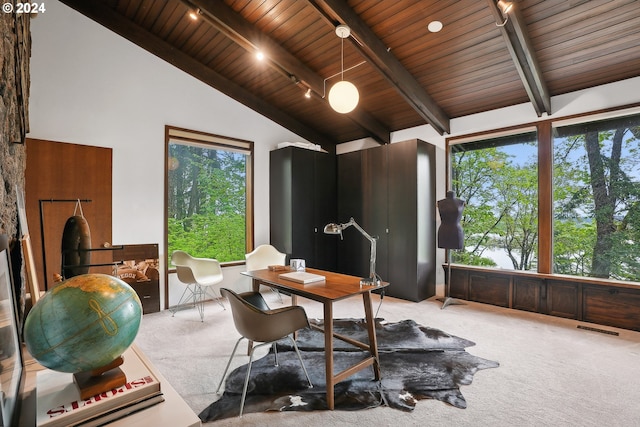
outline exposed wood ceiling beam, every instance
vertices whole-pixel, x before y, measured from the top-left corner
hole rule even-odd
[[[329,151],[333,150],[338,141],[300,122],[289,115],[262,100],[232,81],[227,79],[166,42],[133,23],[108,7],[104,3],[82,0],[61,0],[61,2],[146,50],[223,93],[306,139],[322,146]]]
[[[516,3],[513,8],[508,13],[508,18],[505,24],[499,27],[511,56],[519,74],[529,98],[539,118],[544,113],[551,114],[551,107],[550,96],[529,38],[525,23]],[[487,0],[489,7],[497,22],[501,23],[504,22],[505,18],[494,0]]]
[[[323,99],[325,93],[324,79],[291,54],[278,43],[268,37],[253,26],[231,8],[221,1],[193,0],[182,0],[188,7],[200,9],[202,15],[206,21],[230,39],[250,52],[263,51],[267,53],[265,60],[276,70],[284,75],[294,83],[299,84],[310,89],[318,95],[319,99]],[[354,112],[346,115],[379,142],[385,144],[390,142],[390,130],[368,113],[361,108],[357,108]]]
[[[332,20],[331,24],[342,23],[350,26],[352,34],[362,43],[354,42],[353,44],[360,52],[386,79],[423,118],[441,134],[450,132],[450,119],[413,76],[387,48],[382,42],[355,12],[342,0],[307,0],[325,16],[327,16]]]

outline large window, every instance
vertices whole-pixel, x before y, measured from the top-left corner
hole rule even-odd
[[[484,140],[456,144],[451,146],[451,158],[452,172],[451,187],[458,197],[466,201],[462,222],[462,226],[465,234],[465,250],[452,253],[452,261],[470,265],[489,266],[520,270],[535,270],[537,266],[538,222],[538,170],[536,132],[529,133],[498,137]]]
[[[640,281],[640,115],[636,115],[578,124],[560,125],[554,128],[554,169],[553,268],[556,273],[612,279]]]
[[[167,145],[166,149],[167,163],[167,251],[168,257],[175,250],[183,250],[196,257],[214,258],[222,262],[244,261],[244,256],[252,247],[252,232],[251,171],[253,143],[234,139],[167,127]]]
[[[637,109],[605,112],[593,116],[541,121],[532,127],[518,131],[508,130],[508,134],[461,138],[449,140],[450,170],[450,187],[458,197],[467,201],[462,221],[465,237],[465,249],[451,253],[453,261],[461,264],[628,281],[640,282],[640,115]]]

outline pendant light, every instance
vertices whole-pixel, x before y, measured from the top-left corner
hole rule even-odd
[[[356,87],[350,82],[344,80],[344,39],[350,36],[350,28],[346,25],[340,25],[335,29],[336,33],[341,39],[341,81],[333,85],[329,92],[328,97],[329,104],[336,112],[344,114],[348,113],[354,110],[359,101],[359,93]]]

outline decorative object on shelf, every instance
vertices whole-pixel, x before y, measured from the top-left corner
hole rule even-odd
[[[291,259],[290,262],[290,266],[291,270],[304,272],[306,269],[305,260],[303,259]]]
[[[342,237],[342,231],[350,226],[354,226],[363,236],[369,240],[371,245],[370,262],[370,273],[368,278],[362,278],[360,282],[363,285],[370,285],[377,286],[381,284],[381,280],[375,272],[376,254],[376,245],[377,237],[372,237],[356,223],[353,217],[346,223],[342,224],[330,223],[324,226],[324,234],[338,234]]]
[[[464,232],[460,224],[462,213],[464,209],[465,201],[455,197],[454,191],[447,191],[445,198],[437,202],[438,210],[440,214],[441,224],[438,230],[438,248],[445,248],[447,263],[447,267],[445,281],[445,298],[437,299],[443,302],[442,309],[452,304],[465,304],[450,297],[451,265],[451,249],[462,249],[464,246]]]
[[[328,97],[329,103],[336,112],[344,114],[348,113],[354,110],[359,101],[359,93],[357,88],[351,82],[344,80],[344,39],[350,36],[351,32],[350,28],[346,25],[337,25],[335,32],[341,40],[341,81],[333,85],[329,92]]]
[[[104,274],[83,274],[67,279],[45,294],[31,310],[26,319],[24,329],[24,338],[27,349],[36,361],[45,367],[57,371],[77,374],[76,381],[80,381],[81,396],[84,396],[83,389],[91,390],[92,395],[123,385],[126,381],[126,377],[118,372],[118,360],[124,352],[133,342],[138,332],[142,316],[142,306],[138,296],[131,286],[116,277]],[[104,372],[103,368],[116,366]],[[94,375],[85,375],[93,370]]]

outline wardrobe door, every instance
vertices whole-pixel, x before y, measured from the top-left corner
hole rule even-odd
[[[337,176],[338,197],[337,218],[332,222],[345,223],[352,217],[357,221],[363,218],[363,190],[362,167],[362,156],[361,151],[342,154],[337,157]],[[343,232],[343,237],[337,236],[332,236],[337,242],[337,272],[363,277],[368,271],[368,251],[363,250],[362,236],[351,227]]]
[[[395,297],[411,300],[416,300],[416,269],[417,237],[416,220],[417,216],[416,207],[416,171],[415,145],[410,142],[393,143],[389,151],[389,230],[390,234],[389,243],[389,263],[392,267],[391,280],[391,285],[388,289],[388,294]]]
[[[362,151],[362,177],[363,195],[362,216],[361,220],[355,219],[368,234],[377,239],[376,246],[376,272],[383,280],[388,281],[389,277],[388,264],[388,214],[389,210],[388,193],[388,161],[389,145],[386,145]],[[371,247],[369,242],[363,235],[354,236],[363,242],[362,250],[363,254],[369,254]],[[370,257],[366,257],[365,263],[364,276],[368,277],[370,268]]]
[[[391,285],[388,290],[388,295],[413,301],[420,301],[436,294],[435,293],[435,147],[419,140],[411,140],[392,144],[389,147],[388,163],[389,167],[388,176],[389,241],[388,258]]]
[[[280,251],[289,254],[292,252],[292,206],[293,202],[291,196],[292,170],[291,166],[292,156],[292,151],[285,149],[275,150],[270,152],[269,196],[270,232],[270,243]],[[256,215],[260,214],[259,209],[256,209]]]
[[[315,262],[315,235],[314,231],[315,201],[315,186],[314,173],[315,153],[309,150],[297,148],[285,148],[292,151],[291,174],[290,192],[292,201],[291,207],[292,231],[292,243],[290,257],[306,260],[308,265],[313,266]]]
[[[337,236],[324,234],[324,225],[337,221],[337,192],[336,155],[317,152],[314,155],[314,215],[313,219],[314,247],[314,263],[309,266],[325,270],[334,271],[336,267],[337,255],[337,248],[338,240]]]
[[[335,155],[313,151],[295,147],[286,147],[270,152],[270,243],[281,251],[286,253],[289,259],[294,258],[304,259],[309,267],[331,270],[335,269],[336,249],[336,241],[335,236],[324,235],[323,230],[325,224],[336,220],[336,186]]]

